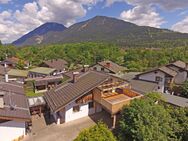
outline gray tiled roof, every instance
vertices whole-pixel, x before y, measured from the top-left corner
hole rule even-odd
[[[30,113],[28,104],[27,99],[24,93],[23,87],[22,87],[19,85],[2,82],[0,84],[0,93],[2,96],[4,103],[4,108],[1,108],[0,111],[0,119],[15,120],[22,120],[26,121],[30,120]]]
[[[44,65],[45,63],[48,67],[53,68],[60,71],[61,70],[62,72],[64,68],[65,69],[68,63],[64,60],[62,59],[51,59],[53,60],[48,60],[43,62]]]
[[[109,61],[106,61],[98,62],[98,64],[109,70],[114,73],[117,73],[122,71],[126,69],[125,68],[113,62],[108,60]],[[110,67],[107,66],[107,63],[111,64],[110,65]]]
[[[142,72],[128,72],[123,74],[117,75],[115,75],[125,80],[129,81],[133,80],[136,76],[137,75],[141,73]]]
[[[165,66],[158,68],[160,70],[165,73],[174,77],[177,75],[177,72]]]
[[[175,77],[177,74],[177,72],[165,66],[163,66],[161,67],[152,69],[139,74],[136,76],[139,76],[143,74],[149,73],[150,72],[154,72],[158,70],[163,72],[164,73],[169,75],[173,77]]]
[[[158,87],[158,84],[155,82],[146,81],[142,80],[136,80],[134,79],[130,81],[130,83],[131,89],[132,89],[142,94],[145,94],[151,92],[156,91]]]
[[[186,98],[181,97],[173,95],[168,94],[164,94],[164,92],[162,95],[166,101],[167,102],[173,105],[181,107],[188,107],[188,99]]]
[[[185,69],[186,69],[187,66],[185,62],[179,60],[177,61],[176,61],[168,65],[173,65],[180,68]]]
[[[80,76],[76,83],[69,82],[65,84],[61,84],[57,87],[45,93],[44,98],[46,99],[47,103],[51,109],[51,110],[55,112],[62,108],[70,102],[83,95],[90,91],[105,81],[110,77],[109,75],[97,72],[91,71],[89,71]]]
[[[24,95],[24,90],[22,85],[14,83],[12,83],[0,82],[0,91],[4,91],[18,94]]]

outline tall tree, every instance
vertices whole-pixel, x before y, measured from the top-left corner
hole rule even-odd
[[[179,128],[176,126],[178,126],[176,122],[171,116],[169,113],[162,105],[156,104],[155,100],[161,100],[157,98],[159,97],[157,96],[150,96],[143,99],[138,100],[134,100],[130,105],[131,106],[125,107],[122,111],[122,117],[120,121],[120,132],[119,136],[120,140],[125,141],[172,141],[177,140],[174,129]],[[156,95],[155,93],[152,95]]]

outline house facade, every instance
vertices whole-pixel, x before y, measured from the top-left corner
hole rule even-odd
[[[154,69],[141,73],[136,76],[136,79],[141,80],[155,82],[159,83],[158,84],[158,91],[164,93],[168,93],[168,91],[170,91],[173,85],[178,85],[178,86],[182,84],[188,79],[188,71],[187,64],[184,62],[180,61],[176,61],[176,62],[171,63],[161,67]]]
[[[174,78],[177,74],[176,72],[171,70],[166,67],[163,67],[156,69],[137,75],[137,79],[142,80],[154,82],[157,82],[158,84],[158,91],[161,92],[165,92],[166,90],[170,90],[169,89],[174,82]]]
[[[129,104],[131,100],[137,98],[141,98],[139,97],[143,96],[133,91],[129,88],[129,84],[123,80],[106,74],[94,71],[89,71],[78,77],[74,76],[72,81],[68,82],[68,83],[57,86],[56,88],[49,91],[44,96],[52,114],[57,124],[68,122],[77,119],[105,110],[110,113],[112,117],[115,117],[116,115],[121,109],[124,105]]]

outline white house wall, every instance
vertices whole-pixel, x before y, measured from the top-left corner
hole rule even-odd
[[[155,71],[158,73],[152,72],[148,72],[150,73],[143,74],[139,76],[139,79],[149,81],[156,81],[156,77],[158,76],[162,78],[163,80],[157,84],[159,85],[157,86],[161,87],[157,90],[160,92],[164,92],[165,77],[165,74],[164,73],[160,71]]]
[[[53,116],[55,121],[56,121],[56,124],[66,123],[67,122],[75,120],[81,118],[86,117],[95,113],[103,111],[102,110],[102,109],[101,105],[94,102],[96,104],[94,104],[95,106],[94,107],[89,109],[89,103],[84,104],[80,104],[80,111],[76,112],[73,111],[73,107],[79,105],[74,102],[73,102],[69,104],[65,107],[65,109],[61,111],[60,111],[57,113],[52,113]]]
[[[9,122],[0,123],[0,140],[3,141],[11,141],[18,138],[22,136],[25,136],[25,122],[7,121]]]
[[[108,72],[111,72],[107,69],[106,69],[100,65],[96,64],[98,65],[93,66],[96,67],[97,72],[98,71],[103,71],[100,69],[104,68],[104,72],[110,73]]]
[[[65,107],[65,112],[66,110],[65,117],[65,122],[73,121],[74,120],[88,116],[90,114],[92,114],[90,110],[89,111],[89,106],[88,102],[87,104],[80,105],[80,111],[78,112],[74,112],[73,110],[73,106],[74,106],[78,105],[74,102],[71,103]],[[92,109],[94,109],[93,107]],[[94,113],[94,110],[93,111]]]

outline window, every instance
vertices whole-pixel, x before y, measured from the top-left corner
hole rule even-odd
[[[80,106],[78,104],[77,106],[73,106],[73,112],[79,112],[80,110]]]
[[[101,71],[104,71],[104,68],[101,68]]]
[[[164,79],[158,76],[156,76],[155,81],[158,82],[162,82],[163,80]]]
[[[94,103],[93,102],[89,102],[89,109],[94,108]]]
[[[95,68],[94,66],[94,70],[97,70],[96,66]]]

